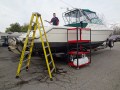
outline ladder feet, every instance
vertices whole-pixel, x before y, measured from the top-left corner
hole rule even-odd
[[[50,77],[50,81],[53,81],[52,77],[51,79]]]
[[[18,77],[20,76],[16,76],[16,79],[20,78]]]
[[[28,65],[26,68],[26,71],[28,71]]]

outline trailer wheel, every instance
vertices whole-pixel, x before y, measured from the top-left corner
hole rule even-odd
[[[110,40],[108,43],[108,45],[111,49],[114,45],[114,41]]]

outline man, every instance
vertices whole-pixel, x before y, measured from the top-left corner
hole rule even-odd
[[[53,13],[53,17],[50,22],[51,23],[54,25],[57,25],[55,26],[59,25],[59,20],[56,16],[56,13]]]

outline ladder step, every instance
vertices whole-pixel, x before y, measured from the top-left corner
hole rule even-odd
[[[30,47],[32,45],[27,45],[27,47]]]
[[[56,69],[54,68],[52,68],[51,73]]]
[[[52,61],[48,63],[50,64],[49,65],[53,62]]]
[[[32,37],[29,37],[28,40],[32,40]]]
[[[27,59],[26,58],[23,62],[23,63],[29,60]]]
[[[25,54],[26,55],[30,54],[30,52],[28,51],[26,51]]]
[[[27,66],[23,66],[21,69],[21,71],[25,69],[26,69]]]
[[[28,46],[27,44],[28,47],[31,43],[32,42],[28,42]]]
[[[50,56],[50,54],[47,54],[47,56]]]
[[[35,22],[31,22],[35,24],[37,23]]]
[[[36,30],[31,30],[33,32]]]
[[[45,48],[48,48],[48,46],[45,46]]]

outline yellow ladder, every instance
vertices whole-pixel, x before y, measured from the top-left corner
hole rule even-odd
[[[57,71],[56,70],[56,69],[52,55],[49,43],[47,37],[44,27],[41,16],[39,13],[33,13],[31,17],[30,23],[28,29],[27,35],[25,41],[24,40],[24,45],[22,51],[19,63],[16,75],[16,78],[19,78],[20,72],[25,69],[28,70],[28,69],[30,65],[30,61],[33,48],[34,44],[34,40],[36,31],[38,28],[40,36],[40,40],[42,44],[42,47],[43,49],[46,62],[49,76],[52,81],[52,73]],[[29,36],[31,31],[33,31],[33,33],[32,38],[30,43]],[[27,51],[26,52],[26,47],[30,47],[31,48]],[[21,65],[26,62],[25,66]],[[33,28],[35,30],[30,30]]]

